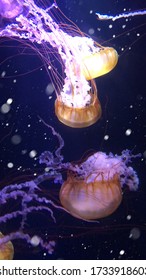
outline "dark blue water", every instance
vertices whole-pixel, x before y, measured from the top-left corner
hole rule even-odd
[[[78,160],[87,152],[91,150],[115,153],[119,154],[125,149],[131,149],[134,154],[141,153],[142,159],[135,159],[132,165],[137,172],[140,180],[139,190],[135,193],[124,191],[122,204],[115,213],[97,223],[88,223],[72,217],[64,212],[54,211],[57,222],[55,226],[43,212],[40,216],[41,220],[38,224],[30,218],[28,222],[28,232],[38,233],[56,241],[56,246],[53,256],[45,255],[41,248],[33,248],[20,241],[15,241],[15,259],[132,259],[146,259],[146,181],[145,174],[146,162],[146,94],[145,81],[146,65],[145,49],[146,45],[145,32],[145,16],[140,16],[126,20],[122,19],[116,22],[106,21],[98,21],[95,14],[96,12],[115,15],[126,11],[141,9],[145,8],[145,1],[141,0],[132,2],[108,0],[99,1],[93,0],[66,0],[58,1],[58,5],[68,18],[78,25],[81,30],[89,35],[102,45],[114,47],[119,54],[119,62],[115,69],[108,74],[96,80],[99,96],[103,111],[102,118],[91,127],[79,129],[73,129],[60,123],[55,115],[54,110],[55,93],[51,94],[51,99],[46,93],[46,88],[50,81],[42,62],[37,54],[31,50],[26,50],[24,45],[12,40],[0,41],[1,60],[0,74],[6,71],[6,76],[0,80],[0,108],[10,98],[14,99],[10,111],[5,115],[1,110],[0,117],[0,171],[1,188],[13,181],[17,182],[17,178],[24,173],[24,179],[41,168],[36,158],[45,150],[56,150],[57,142],[46,127],[40,124],[38,117],[39,115],[58,132],[62,135],[65,145],[62,152],[66,162]],[[48,190],[45,185],[44,193],[48,197],[57,202],[59,186],[48,185]],[[17,144],[12,141],[14,135],[18,135],[20,140]],[[31,159],[30,154],[34,149],[37,153],[36,157]],[[132,132],[130,136],[125,135],[128,129]],[[2,230],[7,232],[6,224]],[[108,140],[104,140],[105,135],[109,136]],[[14,164],[12,168],[8,167],[10,163]],[[38,219],[37,214],[34,220]],[[123,255],[120,251],[124,250]]]

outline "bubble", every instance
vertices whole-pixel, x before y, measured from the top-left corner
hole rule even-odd
[[[2,79],[4,76],[5,78],[6,72],[6,71],[3,71],[1,74]]]
[[[6,104],[6,103],[2,105],[0,109],[1,113],[5,114],[9,112],[11,108],[8,104]]]
[[[139,238],[141,234],[140,230],[138,229],[140,228],[135,228],[137,227],[133,228],[130,232],[129,238],[130,238],[134,240],[139,239]]]
[[[32,159],[33,158],[37,155],[37,151],[36,150],[31,150],[33,151],[30,151],[29,155]]]
[[[16,145],[20,144],[22,140],[20,135],[13,135],[11,139],[12,144]]]
[[[91,27],[88,31],[89,35],[93,35],[95,32],[96,31],[92,28]]]
[[[127,215],[127,220],[131,220],[131,215]]]
[[[125,251],[123,250],[122,249],[119,253],[121,256],[125,254]]]
[[[36,235],[34,235],[31,239],[30,241],[31,245],[35,247],[36,246],[38,246],[40,242],[40,238]]]
[[[54,87],[52,83],[49,83],[47,86],[45,91],[47,95],[51,95],[54,91]]]
[[[108,140],[109,139],[109,135],[105,135],[104,138],[104,140]]]
[[[127,136],[131,135],[132,131],[131,129],[127,129],[125,133],[126,137]]]
[[[13,168],[14,164],[11,162],[10,162],[7,164],[8,168]]]
[[[14,99],[10,98],[5,102],[9,105],[12,104],[13,100]]]

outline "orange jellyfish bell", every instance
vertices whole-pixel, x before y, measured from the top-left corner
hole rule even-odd
[[[0,260],[12,260],[14,255],[14,249],[13,245],[11,241],[9,241],[0,245]],[[0,239],[4,237],[4,236],[0,231]]]
[[[80,165],[75,165],[75,172],[70,172],[67,177],[67,180],[63,184],[60,190],[60,201],[63,206],[71,215],[84,220],[100,219],[110,215],[117,209],[120,204],[122,200],[122,187],[125,182],[122,178],[126,177],[126,172],[130,174],[134,177],[132,173],[133,169],[127,167],[122,157],[112,155],[108,156],[104,153],[98,152],[89,157],[87,160]],[[134,179],[128,180],[130,190],[136,190],[136,184],[131,181]]]
[[[103,47],[96,52],[82,58],[81,70],[86,80],[90,80],[96,78],[105,74],[111,71],[116,65],[118,61],[118,55],[117,51],[113,48],[109,47]]]
[[[75,103],[69,104],[68,104],[62,100],[62,96],[57,96],[57,98],[55,102],[55,113],[58,119],[64,124],[71,127],[76,128],[80,128],[87,127],[95,123],[101,116],[101,106],[99,100],[98,100],[96,84],[93,80],[91,88],[87,94],[90,99],[90,100],[86,105],[82,106],[77,106],[73,104]],[[72,88],[72,98],[73,100],[76,98],[76,95],[74,99],[74,88]],[[79,102],[82,97],[82,94],[81,94],[77,96],[78,100],[76,101]]]
[[[118,179],[118,176],[114,176],[111,180],[103,180],[99,181],[95,179],[93,182],[88,182],[87,178],[84,180],[79,180],[71,176],[69,176],[62,186],[60,192],[60,199],[61,203],[64,207],[66,209],[74,216],[81,219],[88,220],[97,219],[105,217],[111,214],[117,209],[121,202],[122,198],[122,193],[120,183]]]

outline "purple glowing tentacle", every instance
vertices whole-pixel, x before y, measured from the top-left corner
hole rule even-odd
[[[43,119],[40,118],[40,119],[43,123],[46,126],[51,129],[53,135],[56,136],[59,142],[59,147],[56,149],[55,154],[56,157],[54,157],[54,156],[51,152],[47,151],[42,153],[39,159],[40,164],[41,163],[45,163],[47,167],[55,167],[55,166],[59,167],[59,164],[61,164],[64,158],[63,157],[61,154],[62,149],[64,146],[64,141],[60,134],[56,132],[54,128],[46,123]],[[60,166],[61,168],[61,165]]]
[[[22,217],[28,214],[33,212],[34,211],[40,211],[45,210],[51,214],[51,218],[52,218],[54,222],[56,222],[55,218],[53,214],[53,212],[49,207],[45,206],[31,206],[25,209],[15,211],[11,213],[8,213],[4,215],[1,217],[0,218],[0,223],[3,223],[1,222],[5,223],[10,220],[19,217],[17,216],[22,216]]]
[[[20,231],[16,231],[18,232],[13,232],[5,236],[0,239],[0,245],[4,244],[10,241],[17,239],[22,239],[26,241],[27,243],[32,245],[32,240],[33,236],[32,238],[29,234],[26,234]],[[42,238],[38,237],[39,242],[40,243],[36,245],[40,245],[43,249],[47,250],[49,254],[52,254],[54,250],[55,244],[55,242],[53,241],[44,242]]]
[[[112,16],[113,15],[109,15],[103,14],[105,15],[98,13],[96,13],[97,16],[99,20],[112,20],[114,21],[122,18],[126,18],[135,16],[139,16],[146,15],[146,10],[140,10],[138,11],[130,12],[126,12],[118,15]]]
[[[17,185],[18,189],[16,189],[16,184],[15,187],[16,191],[8,192],[10,193],[6,195],[5,194],[3,199],[3,195],[2,193],[1,195],[1,201],[6,204],[9,199],[14,199],[16,200],[19,196],[22,197],[22,203],[21,201],[22,209],[22,210],[15,211],[11,213],[8,213],[1,217],[0,218],[0,223],[3,222],[8,222],[6,221],[19,216],[19,215],[24,216],[25,216],[33,211],[37,211],[46,210],[50,213],[52,218],[54,221],[55,223],[55,218],[53,214],[53,211],[47,206],[42,205],[40,206],[29,206],[30,201],[32,203],[33,201],[38,203],[39,205],[41,204],[50,205],[58,209],[63,209],[62,207],[58,206],[50,200],[44,197],[39,197],[39,195],[35,193],[34,192],[34,185],[35,185],[34,181],[30,181],[25,183],[25,186],[29,187],[29,191],[28,189],[27,192],[23,191],[19,191],[19,187],[22,185]],[[11,190],[10,186],[9,185],[9,190]],[[32,186],[32,190],[31,188]]]

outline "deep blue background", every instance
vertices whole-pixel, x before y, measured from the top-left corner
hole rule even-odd
[[[145,162],[146,152],[146,98],[145,75],[146,71],[145,40],[145,16],[130,18],[126,21],[122,19],[114,22],[108,21],[98,21],[95,14],[96,12],[115,15],[123,12],[124,7],[127,12],[145,8],[145,1],[141,0],[137,1],[95,0],[66,0],[58,1],[58,5],[68,18],[77,24],[82,31],[88,34],[90,29],[94,30],[92,37],[102,45],[115,47],[119,54],[119,62],[115,69],[110,73],[96,80],[99,96],[103,111],[102,117],[97,123],[90,127],[82,129],[73,129],[63,125],[57,120],[54,111],[55,92],[50,100],[45,90],[50,81],[47,73],[38,55],[32,51],[25,56],[21,54],[22,46],[17,42],[12,40],[0,41],[1,59],[0,74],[6,70],[6,76],[0,80],[0,106],[4,105],[8,98],[13,98],[10,112],[6,114],[0,113],[0,154],[0,173],[1,187],[15,180],[23,172],[18,170],[20,165],[26,177],[40,168],[38,161],[30,158],[28,153],[32,150],[37,150],[37,156],[46,149],[53,151],[57,146],[57,142],[46,127],[39,123],[38,115],[55,128],[63,137],[65,144],[63,152],[65,162],[78,160],[86,153],[91,150],[116,153],[120,154],[123,149],[131,149],[134,154],[141,153],[142,159],[135,159],[132,165],[137,172],[140,180],[139,190],[135,192],[125,192],[123,196],[123,202],[117,211],[112,215],[102,220],[98,223],[89,223],[78,220],[65,213],[54,211],[57,222],[55,226],[43,213],[39,224],[31,221],[27,230],[41,234],[46,234],[51,239],[56,239],[56,247],[53,256],[45,255],[41,248],[26,248],[26,244],[21,241],[14,241],[16,259],[87,259],[146,259],[146,206],[145,202],[146,196],[146,167]],[[57,200],[59,186],[48,185],[48,190],[44,190],[47,197]],[[12,144],[11,139],[14,134],[21,135],[21,143],[17,145]],[[129,238],[130,232],[135,227],[140,236],[135,239]],[[10,161],[15,166],[11,169],[6,166]],[[125,133],[128,128],[133,132],[127,137]],[[109,139],[105,142],[104,135],[109,135]],[[124,254],[120,255],[120,250],[124,250]],[[2,230],[7,231],[6,225]],[[126,219],[129,214],[131,219]],[[108,27],[112,24],[112,28]]]

